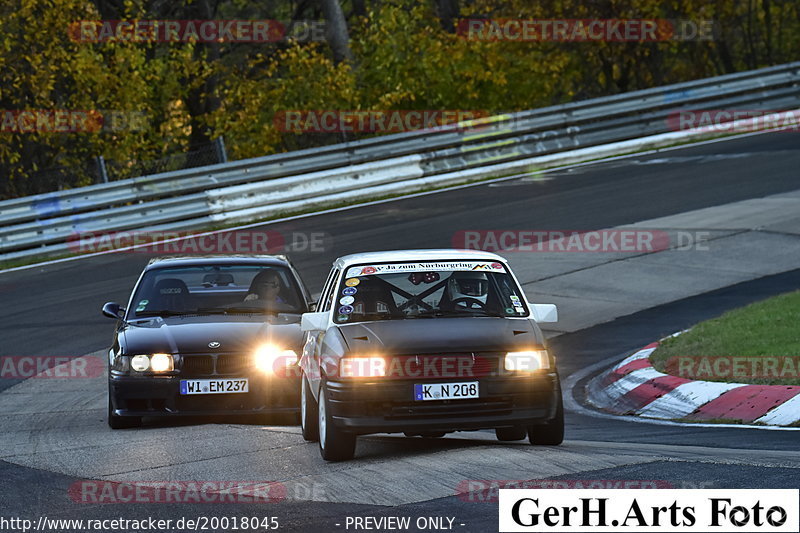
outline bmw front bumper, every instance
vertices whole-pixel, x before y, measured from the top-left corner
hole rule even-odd
[[[189,378],[181,376],[131,376],[110,374],[108,382],[112,408],[117,416],[139,416],[208,415],[231,414],[242,415],[282,413],[295,413],[299,411],[299,379],[249,375],[245,376],[205,376],[201,378]],[[181,395],[180,390],[180,380],[185,379],[239,379],[247,377],[249,392],[242,393]]]

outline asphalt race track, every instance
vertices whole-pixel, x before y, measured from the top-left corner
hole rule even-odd
[[[488,432],[463,433],[436,440],[383,435],[360,438],[354,462],[325,464],[315,445],[304,442],[296,426],[247,424],[237,420],[190,420],[177,423],[158,422],[139,429],[112,432],[105,424],[105,382],[98,380],[0,380],[0,413],[4,428],[0,437],[0,497],[9,513],[22,518],[171,518],[209,516],[275,516],[282,531],[347,531],[346,517],[410,516],[446,518],[438,530],[493,531],[497,529],[497,504],[459,493],[470,480],[617,480],[666,484],[678,488],[796,488],[800,465],[800,432],[656,425],[567,413],[566,443],[559,447],[532,447],[524,443],[500,443]],[[466,229],[600,229],[800,189],[800,145],[797,134],[775,132],[558,171],[539,180],[518,180],[506,186],[479,185],[267,225],[270,230],[328,234],[325,251],[291,254],[311,290],[317,293],[333,259],[345,253],[387,249],[450,247],[454,233]],[[100,353],[111,341],[113,323],[99,314],[105,301],[124,302],[149,255],[122,252],[0,274],[1,355],[80,355]],[[800,269],[734,285],[660,306],[552,339],[563,379],[582,368],[623,355],[655,339],[754,300],[800,287]],[[121,481],[266,480],[281,482],[286,492],[281,502],[269,504],[177,503],[76,503],[67,489],[82,479]]]

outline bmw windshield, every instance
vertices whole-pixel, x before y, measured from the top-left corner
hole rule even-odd
[[[174,316],[196,314],[273,313],[301,313],[305,311],[305,305],[295,278],[288,268],[269,265],[203,265],[153,269],[146,271],[132,299],[128,317],[133,318]]]
[[[529,312],[522,292],[504,266],[497,262],[467,261],[442,261],[375,264],[349,267],[335,292],[330,295],[326,306],[333,309],[336,323],[402,319],[467,317],[526,317]]]

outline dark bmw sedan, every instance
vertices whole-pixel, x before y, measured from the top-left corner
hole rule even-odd
[[[285,257],[281,256],[216,257],[171,257],[152,260],[141,274],[126,308],[112,302],[103,305],[103,314],[118,320],[114,342],[108,354],[109,363],[108,425],[115,429],[140,425],[143,417],[189,415],[297,413],[299,400],[298,355],[302,350],[301,314],[310,310],[310,297],[296,271]]]

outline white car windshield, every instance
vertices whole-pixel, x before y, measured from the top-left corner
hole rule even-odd
[[[426,318],[479,317],[528,317],[528,310],[523,294],[503,264],[495,262],[455,261],[374,264],[348,267],[337,291],[332,306],[336,323],[363,321]]]

